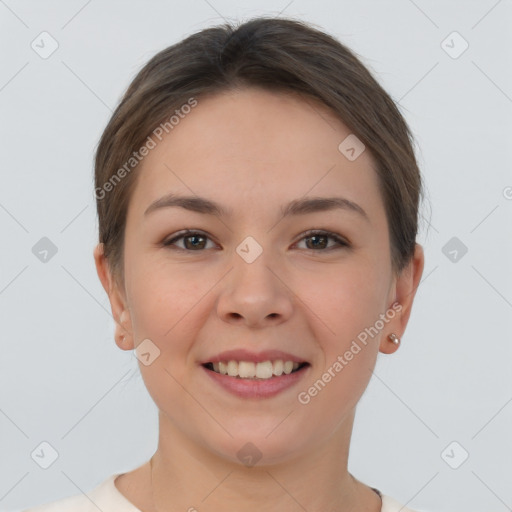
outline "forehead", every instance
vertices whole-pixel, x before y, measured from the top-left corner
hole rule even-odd
[[[181,116],[179,120],[160,141],[154,137],[156,145],[143,160],[136,171],[140,174],[129,208],[141,214],[149,204],[168,192],[172,192],[213,198],[231,210],[266,207],[275,201],[281,204],[306,195],[325,196],[337,193],[360,204],[371,215],[384,214],[372,157],[369,151],[364,151],[352,162],[339,150],[339,146],[352,132],[324,105],[310,98],[293,93],[268,91],[255,88],[248,88],[197,99],[197,106]]]

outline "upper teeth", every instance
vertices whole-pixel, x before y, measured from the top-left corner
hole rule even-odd
[[[232,360],[227,362],[212,363],[215,372],[234,377],[247,378],[254,378],[267,379],[284,374],[289,374],[299,367],[299,363],[288,361],[279,360],[273,361],[266,361],[257,363],[244,361],[236,361]]]

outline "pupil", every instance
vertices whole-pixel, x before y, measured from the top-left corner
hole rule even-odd
[[[186,238],[189,242],[191,239],[199,239],[204,237],[196,235],[192,235]],[[193,247],[197,248],[198,246],[198,244],[194,242],[192,244]]]
[[[318,241],[319,237],[321,239],[325,239],[325,236],[323,235],[314,235],[310,238],[313,240]],[[314,248],[320,246],[316,243],[313,243]],[[323,244],[321,244],[319,245],[323,247]]]

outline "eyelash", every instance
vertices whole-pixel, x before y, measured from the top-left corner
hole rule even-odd
[[[334,249],[349,248],[350,244],[345,240],[335,233],[324,230],[309,230],[303,234],[299,241],[316,236],[324,236],[333,239],[338,245],[338,247],[334,246],[319,250],[313,249],[306,249],[307,251],[318,252],[328,252]],[[201,252],[207,249],[198,249],[197,251],[179,247],[176,246],[172,247],[175,242],[188,237],[197,235],[210,239],[206,234],[200,231],[186,230],[169,239],[161,243],[165,247],[171,248],[179,251],[192,253],[193,252]]]

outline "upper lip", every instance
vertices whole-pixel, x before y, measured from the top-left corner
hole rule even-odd
[[[257,363],[259,362],[280,360],[301,363],[306,362],[304,359],[289,353],[278,350],[267,350],[258,352],[254,352],[244,349],[235,349],[231,350],[228,350],[211,357],[208,359],[201,362],[201,364],[223,362],[232,360],[237,361],[245,361]]]

